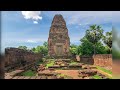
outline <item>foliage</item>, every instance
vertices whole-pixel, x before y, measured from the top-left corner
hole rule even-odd
[[[36,74],[36,72],[31,70],[29,70],[27,71],[22,73],[21,75],[24,76],[35,76]]]
[[[53,66],[55,61],[51,60],[50,60],[48,64],[46,64],[46,68],[50,67],[48,66]]]
[[[81,46],[80,44],[79,49],[80,55],[85,55],[89,56],[94,54],[94,50],[93,47],[94,49],[94,44],[88,41],[89,40],[85,37],[84,37],[80,40],[81,42]],[[109,48],[105,47],[100,41],[96,43],[96,53],[99,54],[106,54],[108,49]]]
[[[44,55],[44,56],[48,55],[48,43],[46,42],[44,42],[42,46],[37,46],[36,48],[32,48],[32,51],[35,53],[40,53]]]
[[[48,42],[44,42],[43,45],[44,46],[48,48]]]
[[[27,50],[27,47],[25,46],[19,46],[18,48],[20,49]]]
[[[97,65],[97,69],[101,70],[109,74],[112,74],[112,71],[108,70],[105,69],[105,68],[98,66]]]
[[[70,46],[70,50],[71,54],[75,55],[79,55],[80,51],[79,46],[72,44]]]
[[[37,46],[35,52],[40,53],[44,55],[47,55],[48,51],[48,48],[44,46]]]
[[[91,77],[95,78],[93,79],[102,79],[99,75],[95,75]]]
[[[106,32],[106,34],[107,35],[103,36],[103,40],[105,44],[109,47],[110,52],[111,52],[112,44],[112,31],[108,32]]]
[[[89,29],[85,31],[87,32],[86,33],[85,37],[86,37],[88,41],[92,43],[94,47],[94,54],[96,54],[96,45],[98,41],[100,41],[103,35],[103,29],[100,29],[102,28],[98,25],[99,26],[95,25],[91,25]]]
[[[76,62],[71,62],[70,65],[76,65],[78,63]]]

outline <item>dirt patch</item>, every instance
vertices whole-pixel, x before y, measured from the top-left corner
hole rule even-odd
[[[78,76],[78,71],[80,70],[56,70],[55,72],[63,74],[69,76],[74,78],[72,79],[80,79]]]

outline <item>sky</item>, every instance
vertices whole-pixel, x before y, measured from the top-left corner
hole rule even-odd
[[[29,48],[35,47],[39,45],[41,45],[46,41],[48,40],[49,32],[52,20],[56,13],[57,14],[61,14],[65,20],[67,26],[70,39],[70,42],[73,44],[79,45],[80,43],[80,39],[85,35],[85,31],[89,28],[90,25],[94,24],[101,25],[101,26],[104,31],[104,33],[112,30],[112,26],[114,26],[118,28],[119,30],[120,26],[119,27],[120,23],[120,12],[118,11],[2,11],[1,14],[1,42],[2,46],[1,48],[3,53],[6,47],[11,47],[26,46]]]

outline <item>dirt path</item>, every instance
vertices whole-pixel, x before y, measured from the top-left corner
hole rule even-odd
[[[78,71],[80,70],[56,70],[55,72],[63,74],[69,76],[73,77],[73,79],[80,79],[78,76]]]

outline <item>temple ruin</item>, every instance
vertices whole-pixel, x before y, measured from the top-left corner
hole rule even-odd
[[[68,30],[66,24],[66,23],[62,15],[58,14],[54,16],[50,29],[49,33],[48,44],[48,53],[49,55],[54,57],[55,56],[62,56],[60,57],[69,56],[70,55],[69,50],[70,43],[70,39],[68,34]]]

